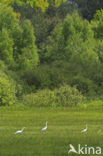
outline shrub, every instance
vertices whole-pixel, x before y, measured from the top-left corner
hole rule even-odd
[[[0,60],[0,71],[7,71],[7,67],[5,63],[3,62],[5,61]]]
[[[16,98],[15,97],[15,90],[14,85],[11,81],[10,83],[10,80],[8,80],[5,74],[1,72],[0,73],[0,106],[10,105],[14,104]]]
[[[61,86],[58,90],[57,88],[54,92],[55,92],[55,105],[58,106],[75,106],[79,104],[80,103],[82,103],[83,99],[83,97],[81,93],[74,87],[71,87],[67,85],[63,85],[65,86]]]
[[[83,99],[83,97],[79,91],[75,88],[73,86],[73,88],[67,85],[64,85],[59,88],[52,91],[48,89],[38,91],[37,93],[34,93],[23,96],[23,101],[25,105],[34,106],[75,106],[79,104],[80,103],[82,103]]]
[[[49,90],[50,89],[46,89],[44,90],[39,91],[36,93],[34,93],[26,95],[23,97],[23,101],[25,105],[34,106],[50,106],[54,103],[55,99],[54,92]]]

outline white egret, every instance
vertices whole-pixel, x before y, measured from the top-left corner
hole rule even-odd
[[[41,131],[44,132],[42,131],[46,131],[47,127],[47,124],[48,122],[46,120],[46,126],[44,128],[43,127]]]
[[[19,134],[22,133],[25,128],[24,126],[22,129],[15,132],[15,134]]]
[[[81,133],[85,133],[88,129],[88,127],[86,123],[86,128],[81,131]]]
[[[77,152],[72,144],[70,144],[70,151],[69,149],[68,154],[71,152],[77,153]]]

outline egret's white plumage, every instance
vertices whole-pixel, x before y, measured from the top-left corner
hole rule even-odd
[[[25,128],[24,126],[22,129],[15,132],[15,134],[19,134],[22,133]]]
[[[43,127],[41,131],[46,131],[47,129],[47,124],[48,122],[46,120],[46,126],[44,128]]]
[[[70,149],[68,153],[72,152],[77,153],[77,152],[72,144],[70,144]]]
[[[81,131],[81,133],[85,133],[88,129],[88,126],[86,124],[86,128]]]

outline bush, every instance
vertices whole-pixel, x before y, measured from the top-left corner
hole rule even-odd
[[[11,86],[12,81],[11,83],[10,80],[8,80],[5,74],[1,72],[0,73],[0,106],[10,105],[14,104],[16,98],[15,97],[15,89],[13,83]]]
[[[71,87],[67,85],[63,85],[65,86],[61,86],[58,90],[57,88],[54,92],[55,92],[55,104],[58,106],[75,106],[81,103],[82,103],[83,99],[83,98],[82,94],[74,87]]]
[[[56,89],[52,91],[48,89],[43,90],[39,91],[36,93],[34,93],[23,96],[23,101],[25,105],[34,106],[75,106],[79,104],[80,103],[82,103],[83,99],[83,97],[79,91],[75,88],[73,86],[73,88],[67,85],[63,85],[65,86],[62,86],[58,89]]]
[[[25,105],[34,106],[50,106],[54,103],[55,99],[54,92],[49,90],[50,89],[46,89],[44,90],[39,91],[36,93],[34,93],[26,95],[23,97],[23,101]]]

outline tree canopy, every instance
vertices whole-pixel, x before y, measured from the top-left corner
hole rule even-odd
[[[96,2],[92,1],[77,0],[71,0],[67,1],[59,0],[18,0],[14,0],[10,1],[6,0],[1,0],[0,3],[0,83],[2,87],[0,90],[0,105],[6,105],[7,101],[7,96],[9,100],[8,103],[9,105],[13,104],[17,100],[24,98],[22,97],[31,98],[36,98],[36,92],[40,93],[41,95],[45,96],[45,99],[48,99],[46,93],[50,93],[50,95],[54,95],[55,89],[60,98],[64,98],[58,91],[59,87],[63,89],[63,95],[65,90],[62,86],[70,87],[70,91],[72,91],[71,87],[77,88],[82,94],[87,96],[102,95],[103,93],[103,36],[103,11],[100,6],[100,1]],[[91,5],[90,6],[91,2],[94,3],[94,6]],[[97,3],[99,10],[95,6]],[[87,10],[87,12],[83,12],[83,6],[85,11]]]
[[[50,3],[56,4],[54,5],[57,7],[62,3],[67,1],[65,0],[21,0],[23,1],[19,0],[10,0],[12,1],[6,0],[0,0],[0,3],[3,4],[7,5],[15,3],[19,5],[30,5],[32,7],[35,5],[40,8],[41,8],[43,12],[46,10],[46,7],[47,9]]]

